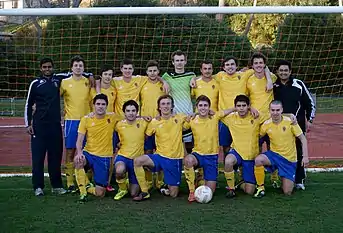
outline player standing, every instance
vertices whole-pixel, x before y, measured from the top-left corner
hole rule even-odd
[[[112,138],[115,125],[118,121],[119,117],[112,113],[106,113],[106,109],[108,104],[108,99],[106,95],[102,94],[99,94],[94,97],[93,101],[95,112],[94,116],[83,116],[79,125],[76,147],[77,145],[77,154],[74,159],[76,180],[80,191],[80,202],[84,202],[87,201],[87,192],[97,196],[103,197],[105,194],[108,182],[112,160],[113,151]],[[96,187],[90,184],[85,172],[85,167],[91,168],[94,174],[94,180]],[[83,148],[84,139],[87,134],[87,139],[85,147]]]
[[[125,119],[117,123],[115,128],[118,133],[120,141],[120,148],[116,157],[115,162],[116,181],[117,181],[119,188],[118,193],[115,195],[114,200],[119,200],[123,198],[128,192],[127,185],[127,174],[129,179],[129,190],[132,197],[138,196],[139,190],[139,186],[136,177],[134,169],[134,162],[133,162],[135,158],[144,154],[144,147],[145,131],[147,127],[147,122],[141,118],[137,120],[137,115],[139,111],[139,106],[134,100],[130,100],[125,102],[123,106],[123,111],[125,115]]]
[[[257,190],[254,197],[260,198],[265,195],[264,181],[265,175],[264,170],[265,168],[270,172],[274,172],[277,168],[279,176],[282,178],[282,187],[284,194],[291,195],[294,187],[295,176],[297,164],[297,154],[295,140],[297,137],[301,141],[303,152],[302,166],[307,166],[309,162],[307,144],[307,140],[298,124],[293,125],[291,119],[282,115],[283,109],[282,104],[279,100],[275,100],[270,103],[270,110],[271,118],[263,123],[260,130],[260,135],[263,136],[267,134],[270,137],[271,149],[263,153],[256,157],[254,170],[257,184]]]
[[[154,119],[149,123],[146,133],[149,137],[155,133],[156,145],[157,148],[155,154],[143,155],[134,160],[134,168],[137,179],[142,192],[133,200],[139,201],[149,199],[150,195],[148,191],[148,186],[145,178],[144,167],[148,168],[155,172],[163,170],[164,174],[164,181],[168,186],[170,196],[177,197],[179,190],[179,186],[181,182],[182,160],[184,156],[184,147],[182,141],[182,131],[185,123],[186,117],[184,114],[179,114],[173,115],[174,102],[172,97],[168,95],[164,95],[159,98],[157,104],[158,104],[158,108],[161,118],[160,120]]]

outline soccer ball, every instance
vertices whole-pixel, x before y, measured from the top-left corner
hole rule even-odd
[[[203,185],[201,186],[199,186],[195,191],[194,195],[197,202],[202,203],[206,203],[210,202],[213,196],[212,190],[207,186]]]

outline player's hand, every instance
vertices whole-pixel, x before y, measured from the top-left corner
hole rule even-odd
[[[238,71],[240,72],[244,72],[250,69],[248,68],[250,67],[244,67],[240,70]]]
[[[291,124],[294,125],[296,125],[298,123],[297,120],[296,116],[294,114],[290,114],[289,116],[291,120]]]
[[[82,163],[84,162],[85,158],[85,156],[81,153],[80,153],[75,156],[75,160],[76,162],[81,164]]]
[[[26,129],[28,134],[33,135],[34,135],[34,131],[32,125],[28,126]]]
[[[192,88],[196,88],[197,87],[196,82],[196,78],[192,78],[190,82],[190,87]]]
[[[215,115],[215,111],[214,111],[210,109],[208,114],[210,115],[208,116],[214,116]]]
[[[307,167],[309,164],[309,160],[308,156],[304,156],[302,160],[302,165],[303,167]]]
[[[199,113],[195,113],[191,114],[186,117],[186,121],[189,122],[191,121],[189,120],[193,120],[198,114]]]
[[[87,116],[87,117],[91,118],[95,116],[95,113],[94,112],[90,112]]]
[[[306,131],[309,132],[312,127],[312,123],[308,121],[306,121]]]
[[[152,118],[151,116],[141,116],[141,119],[142,117],[145,121],[149,122],[153,119]]]
[[[163,83],[163,90],[167,95],[170,91],[170,88],[169,84],[165,81]]]
[[[251,107],[250,110],[250,111],[252,115],[255,119],[259,117],[259,113],[256,109]]]

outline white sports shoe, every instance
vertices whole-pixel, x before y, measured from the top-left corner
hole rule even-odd
[[[52,188],[52,194],[61,195],[65,194],[66,193],[68,192],[63,188]]]
[[[296,189],[299,190],[305,190],[305,187],[303,183],[298,183],[300,184],[296,184]]]
[[[44,193],[42,189],[41,188],[37,188],[36,190],[35,188],[34,194],[35,192],[35,196],[44,196]]]

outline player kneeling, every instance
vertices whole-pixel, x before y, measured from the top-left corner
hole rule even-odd
[[[84,202],[87,201],[87,192],[99,197],[103,197],[105,194],[112,162],[112,156],[113,150],[112,139],[115,125],[118,121],[119,117],[112,113],[106,113],[108,102],[107,96],[103,94],[99,94],[94,97],[93,101],[95,113],[94,116],[88,116],[82,117],[78,130],[77,146],[77,154],[74,159],[74,162],[76,179],[80,192],[80,202]],[[85,168],[91,168],[93,172],[94,178],[95,186],[89,182],[85,172]],[[82,150],[85,135],[87,135],[87,140],[84,149]]]
[[[194,168],[203,168],[204,173],[205,185],[211,188],[213,194],[215,190],[218,172],[218,150],[219,146],[218,131],[218,121],[235,110],[233,109],[226,110],[215,113],[213,116],[209,115],[211,104],[210,99],[206,96],[202,95],[197,98],[196,103],[198,114],[188,122],[186,122],[184,127],[192,130],[194,137],[194,148],[191,154],[187,155],[184,160],[184,170],[187,183],[190,191],[188,201],[192,202],[196,200],[194,195],[195,187],[194,180],[195,182],[195,175]]]
[[[265,195],[264,181],[265,177],[264,168],[269,172],[273,172],[277,169],[280,177],[282,178],[282,187],[284,194],[291,195],[294,187],[295,175],[297,164],[297,154],[295,141],[296,137],[299,138],[302,144],[303,154],[302,166],[307,166],[309,162],[308,155],[307,140],[298,124],[292,124],[291,119],[282,115],[283,109],[281,101],[273,100],[270,105],[270,109],[271,119],[265,121],[261,127],[260,132],[261,137],[268,134],[271,142],[271,150],[265,152],[256,157],[255,162],[255,175],[258,187],[254,197],[260,198]]]

